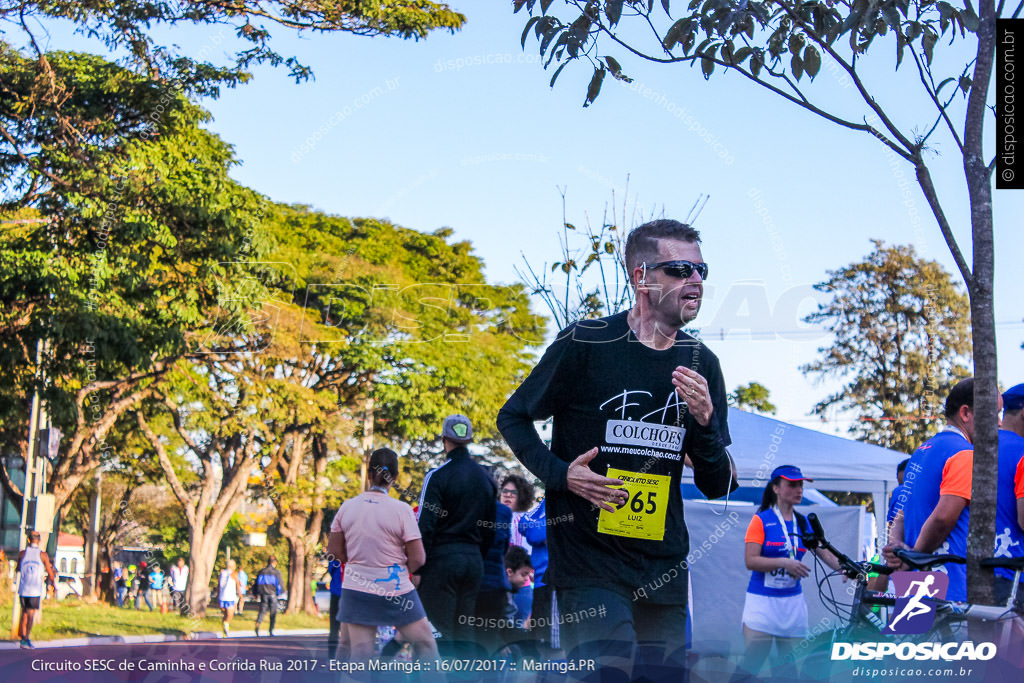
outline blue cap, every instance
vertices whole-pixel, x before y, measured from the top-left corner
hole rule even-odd
[[[774,469],[771,475],[771,481],[778,477],[791,481],[812,481],[814,480],[803,475],[798,467],[789,465],[783,465]]]
[[[1014,411],[1024,408],[1024,383],[1012,387],[1002,394],[1003,404],[1004,410]]]

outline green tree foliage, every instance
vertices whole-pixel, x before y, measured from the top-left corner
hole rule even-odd
[[[551,85],[571,61],[583,61],[593,67],[583,106],[593,103],[606,76],[628,81],[623,60],[640,59],[656,63],[698,65],[704,78],[728,72],[844,129],[864,133],[910,164],[967,288],[970,300],[978,430],[975,434],[974,488],[982,493],[973,499],[968,553],[971,601],[991,601],[990,586],[979,563],[994,548],[995,482],[997,443],[997,392],[995,326],[992,295],[994,272],[992,177],[997,158],[984,148],[983,126],[996,109],[988,101],[994,71],[997,17],[1018,17],[1021,5],[1002,1],[866,0],[692,0],[686,5],[678,0],[565,0],[552,9],[555,0],[514,0],[513,9],[531,12],[522,35],[523,47],[532,31],[548,66],[558,61]],[[945,208],[957,194],[939,197],[925,153],[941,142],[958,153],[963,166],[964,191],[970,206],[972,264],[964,256]],[[889,76],[865,66],[867,51],[896,53],[896,69],[907,73],[906,87],[888,88]],[[822,69],[832,71],[854,87],[856,96],[835,101],[811,86]],[[906,115],[907,88],[917,88],[927,104]]]
[[[746,385],[740,385],[734,391],[729,393],[727,397],[729,404],[738,408],[751,410],[760,413],[775,414],[776,406],[770,402],[770,392],[768,388],[757,382],[751,382]]]
[[[315,414],[287,416],[277,428],[286,435],[262,469],[267,493],[279,510],[281,533],[289,542],[289,610],[314,609],[307,587],[314,569],[312,555],[320,543],[324,509],[333,512],[342,499],[360,492],[366,468],[358,465],[372,448],[388,444],[406,452],[417,442],[434,440],[444,416],[455,411],[469,415],[482,438],[493,434],[493,417],[505,398],[529,368],[528,346],[543,338],[543,320],[531,314],[523,288],[491,285],[484,280],[481,261],[472,254],[468,242],[449,243],[450,231],[440,230],[428,235],[371,219],[350,220],[326,215],[300,207],[277,207],[267,222],[274,244],[271,258],[280,264],[277,280],[267,283],[277,302],[271,343],[256,359],[278,369],[285,380],[333,403]],[[408,489],[418,468],[408,468],[398,483]],[[330,475],[337,457],[357,465]]]
[[[38,222],[3,224],[0,241],[0,429],[9,448],[26,451],[27,397],[40,385],[54,423],[66,435],[48,484],[61,509],[66,507],[75,488],[113,449],[107,438],[123,414],[148,395],[153,380],[170,369],[176,359],[195,352],[210,335],[214,310],[228,314],[249,304],[230,284],[242,276],[236,261],[261,254],[262,241],[252,217],[262,213],[263,199],[228,178],[228,169],[234,162],[229,145],[198,127],[208,116],[178,93],[161,90],[156,83],[91,55],[52,53],[47,60],[68,86],[68,99],[61,105],[92,135],[73,148],[61,145],[56,118],[38,110],[19,134],[36,152],[27,161],[9,149],[0,155],[0,164],[16,186],[21,163],[28,179],[9,211],[22,200],[30,202]],[[4,82],[5,96],[0,99],[0,117],[6,126],[28,105],[19,88],[32,88],[28,75]],[[27,62],[9,51],[3,68],[10,74]],[[46,341],[39,363],[34,349],[38,340]],[[132,121],[136,122],[138,135],[124,136]],[[5,472],[0,472],[5,487],[12,488]]]
[[[248,78],[247,69],[258,64],[284,65],[297,80],[308,78],[312,73],[294,57],[285,57],[271,47],[271,29],[282,28],[300,33],[348,33],[361,36],[379,36],[420,39],[435,29],[458,30],[466,20],[463,14],[453,11],[447,4],[421,0],[230,0],[223,2],[192,0],[171,3],[136,0],[113,2],[71,0],[54,2],[18,1],[7,3],[0,9],[0,21],[20,29],[34,45],[36,39],[29,27],[46,21],[63,20],[71,22],[81,33],[101,39],[111,51],[126,53],[133,69],[166,82],[182,79],[201,81],[215,90],[217,82],[234,83]],[[231,64],[221,67],[198,61],[180,53],[177,47],[156,44],[155,33],[191,25],[223,25],[231,28],[241,42]]]
[[[970,343],[969,302],[950,275],[936,262],[919,259],[911,246],[885,246],[881,240],[872,240],[876,248],[864,260],[828,273],[828,280],[815,285],[816,289],[831,296],[803,321],[823,326],[834,336],[831,346],[819,348],[819,358],[800,369],[820,378],[836,378],[846,382],[841,389],[814,406],[818,414],[833,407],[848,410],[860,418],[849,430],[858,438],[888,448],[910,453],[945,422],[942,416],[946,390],[956,379],[970,375]]]

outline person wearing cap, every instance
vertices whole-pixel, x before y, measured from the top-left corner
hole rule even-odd
[[[903,562],[893,554],[896,547],[909,547],[918,552],[951,554],[966,558],[972,480],[974,419],[973,406],[974,379],[968,378],[955,383],[947,396],[944,413],[947,423],[943,429],[916,449],[907,467],[904,480],[908,495],[904,509],[897,513],[890,529],[889,542],[883,550],[887,564],[895,568],[902,568]],[[965,565],[948,563],[943,567],[949,578],[947,600],[967,601],[967,578]]]
[[[24,649],[30,649],[34,647],[30,639],[31,631],[42,599],[47,591],[47,585],[52,589],[56,582],[56,576],[48,554],[40,548],[40,532],[31,529],[27,534],[29,545],[19,553],[17,568],[19,575],[18,594],[21,605],[21,615],[19,626],[20,647]]]
[[[745,600],[742,621],[744,640],[746,645],[742,667],[748,674],[757,675],[775,644],[779,660],[789,658],[794,644],[808,635],[808,612],[800,581],[809,574],[809,568],[801,561],[807,550],[801,536],[813,532],[806,519],[793,508],[802,502],[804,481],[814,481],[803,475],[799,468],[791,465],[776,467],[763,493],[761,505],[748,526],[745,537],[745,563],[751,574]],[[838,560],[827,550],[815,549],[814,553],[834,569],[839,569]]]
[[[732,489],[732,473],[726,448],[730,443],[725,383],[718,358],[701,342],[681,329],[698,315],[709,268],[702,255],[698,231],[678,221],[663,219],[643,224],[628,234],[624,259],[635,302],[630,310],[596,320],[579,320],[560,332],[531,373],[500,410],[496,425],[516,456],[546,487],[549,557],[545,578],[553,587],[560,614],[589,614],[600,608],[607,617],[564,621],[560,635],[571,661],[597,660],[602,666],[616,666],[615,658],[638,675],[645,663],[633,661],[634,653],[654,654],[655,647],[637,648],[638,642],[660,643],[669,667],[685,667],[688,533],[686,529],[680,483],[685,455],[694,463],[694,483],[708,498],[720,498]],[[550,448],[539,436],[533,422],[554,418]],[[656,590],[649,590],[653,578],[672,577]]]
[[[1024,557],[1024,383],[1013,386],[1002,394],[1003,417],[998,436],[998,464],[995,545],[994,557]],[[997,567],[994,571],[993,595],[997,604],[1005,604],[1012,592],[1014,572]],[[1015,599],[1018,606],[1024,606],[1024,585],[1020,585]]]
[[[488,472],[473,459],[466,445],[473,441],[472,425],[467,417],[458,414],[448,416],[443,423],[441,438],[447,458],[441,466],[430,471],[425,476],[419,505],[418,522],[427,561],[417,572],[420,578],[420,593],[429,621],[441,634],[439,646],[444,654],[463,648],[473,640],[477,597],[484,572],[484,558],[492,546],[495,534],[497,486]]]

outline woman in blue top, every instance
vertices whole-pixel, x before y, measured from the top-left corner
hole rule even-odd
[[[806,550],[800,534],[812,533],[806,519],[793,508],[802,502],[803,481],[811,481],[795,466],[786,465],[775,468],[764,491],[760,508],[751,521],[745,536],[745,565],[752,572],[747,591],[742,620],[746,646],[743,668],[755,675],[767,659],[774,641],[780,659],[788,657],[796,641],[806,637],[808,624],[807,607],[799,581],[809,574],[809,568],[801,561]],[[816,548],[815,553],[833,569],[839,569],[838,560],[828,551]]]

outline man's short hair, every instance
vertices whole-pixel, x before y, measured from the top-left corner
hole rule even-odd
[[[659,219],[642,224],[630,232],[627,238],[625,248],[625,260],[627,271],[631,274],[635,268],[646,262],[655,262],[658,257],[658,239],[670,239],[692,243],[700,243],[700,236],[698,231],[687,224],[671,219]]]
[[[276,557],[272,555],[268,557],[268,563],[271,564],[277,564],[278,561]]]
[[[946,400],[944,415],[948,421],[958,414],[961,407],[966,406],[973,409],[974,378],[972,377],[961,380],[954,385],[950,391]]]
[[[41,539],[41,536],[39,531],[33,529],[28,531],[27,535],[30,541],[37,541]]]
[[[511,571],[515,572],[525,566],[532,568],[531,557],[523,547],[511,544],[505,556],[505,568]]]
[[[907,458],[900,462],[897,468],[897,475],[904,472],[906,469],[910,460],[911,459]]]

